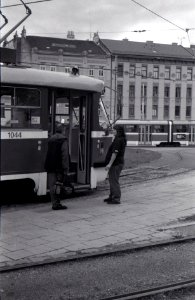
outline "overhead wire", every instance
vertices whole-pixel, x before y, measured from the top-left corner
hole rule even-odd
[[[23,4],[18,3],[20,4],[14,4],[2,6],[1,5],[0,9],[4,8],[8,8],[17,6],[21,6]],[[25,4],[33,4],[41,2],[51,1],[53,0],[39,0],[35,1],[25,2]]]
[[[169,23],[178,28],[186,33],[188,38],[189,44],[191,44],[189,34],[189,30],[192,30],[189,28],[185,28],[185,29],[181,27],[167,19],[158,14],[150,9],[141,4],[134,0],[129,0],[131,1],[147,10],[155,15]],[[194,59],[195,56],[181,45]],[[194,28],[193,29],[194,31]]]
[[[173,29],[169,28],[167,29],[144,29],[121,31],[98,31],[99,34],[112,34],[129,33],[141,33],[158,31],[175,31],[179,29]],[[30,32],[31,36],[33,34],[42,34],[59,35],[63,35],[67,33],[65,32]],[[86,31],[74,31],[75,34],[82,34],[97,33],[94,31],[95,32]],[[187,30],[195,30],[195,28],[190,28]]]
[[[129,0],[131,1],[147,10],[157,16],[166,21],[174,26],[175,26],[183,31],[187,32],[185,31],[187,30],[179,26],[167,19],[163,17],[157,13],[148,8],[134,0]]]

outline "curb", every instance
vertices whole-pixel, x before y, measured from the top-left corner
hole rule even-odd
[[[119,254],[131,252],[136,251],[141,251],[141,250],[153,248],[167,246],[173,244],[177,244],[191,242],[195,241],[195,236],[190,236],[188,237],[175,239],[175,238],[167,240],[154,242],[150,242],[142,243],[144,244],[137,246],[139,245],[130,246],[126,244],[125,246],[117,246],[109,245],[105,247],[107,248],[112,246],[116,249],[105,249],[96,250],[90,253],[82,253],[82,251],[77,252],[77,253],[64,258],[64,257],[49,258],[39,262],[33,262],[23,263],[12,266],[8,266],[0,267],[0,273],[3,273],[15,271],[36,267],[40,267],[54,264],[63,263],[86,260],[88,259],[101,257],[103,256]],[[84,249],[83,252],[85,251]]]

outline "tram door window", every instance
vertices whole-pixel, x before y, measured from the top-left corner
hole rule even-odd
[[[151,143],[151,126],[149,125],[140,125],[139,128],[139,143],[142,144],[147,144]]]
[[[55,93],[53,92],[50,98],[49,105],[48,133],[48,136],[50,136],[55,133],[55,129],[57,124],[61,123],[69,125],[69,107],[70,97],[68,92],[66,91],[56,91]]]
[[[195,143],[195,125],[191,125],[189,129],[189,142],[193,144]]]

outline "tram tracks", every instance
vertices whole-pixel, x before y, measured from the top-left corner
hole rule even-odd
[[[170,284],[166,284],[146,289],[140,290],[134,292],[123,294],[118,295],[104,298],[98,299],[101,300],[128,300],[144,298],[147,299],[148,297],[155,296],[169,292],[177,291],[183,289],[191,288],[191,287],[195,288],[195,278],[190,278],[192,279],[185,280],[178,282],[174,282]]]
[[[139,183],[146,181],[162,178],[170,176],[178,175],[189,171],[189,169],[185,168],[174,169],[174,170],[170,169],[168,165],[163,165],[165,166],[155,167],[145,167],[137,169],[124,169],[121,174],[120,177],[120,183],[121,187],[123,187],[130,186],[134,184]],[[100,191],[109,189],[108,180],[109,179],[105,179],[107,180],[99,184],[98,189]]]

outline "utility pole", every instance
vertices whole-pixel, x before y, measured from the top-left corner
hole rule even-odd
[[[118,62],[118,58],[116,54],[115,58],[115,62],[114,75],[115,86],[114,90],[115,88],[114,101],[114,123],[116,119],[116,114],[117,98],[117,78]]]
[[[141,93],[141,120],[144,120],[144,99],[145,95],[144,94],[144,90],[145,86],[143,82],[142,84]],[[141,143],[145,143],[145,133],[144,135],[145,130],[144,125],[141,125],[140,128],[140,141]]]
[[[144,101],[145,103],[144,99],[145,97],[144,90],[145,86],[143,82],[142,84],[142,88],[141,103],[141,120],[144,120]]]

